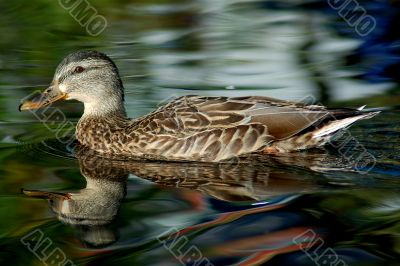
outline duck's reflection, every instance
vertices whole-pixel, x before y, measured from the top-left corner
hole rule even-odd
[[[94,157],[79,157],[81,174],[86,178],[86,187],[76,192],[61,193],[57,192],[50,192],[24,189],[23,192],[28,196],[48,199],[50,208],[61,222],[77,227],[80,231],[79,236],[83,242],[89,246],[96,247],[108,246],[117,240],[117,233],[109,227],[116,217],[122,201],[126,194],[126,185],[128,176],[128,172],[124,169],[114,168],[105,161],[101,162]]]
[[[124,177],[129,173],[152,182],[161,186],[195,190],[217,199],[227,201],[258,201],[272,196],[291,193],[296,193],[314,190],[318,188],[313,178],[298,171],[289,171],[282,167],[294,164],[308,169],[322,163],[320,154],[315,155],[309,154],[305,157],[297,156],[297,161],[283,157],[268,158],[268,157],[237,158],[217,164],[209,163],[162,162],[148,161],[129,161],[113,160],[98,156],[92,151],[85,149],[77,149],[76,154],[79,160],[82,174],[88,179],[105,179],[109,180]]]
[[[33,190],[22,190],[26,195],[48,199],[51,210],[56,214],[58,219],[62,222],[79,228],[80,232],[79,236],[88,246],[99,247],[109,245],[117,240],[117,234],[110,226],[117,216],[122,201],[125,197],[128,177],[129,173],[151,181],[161,186],[184,188],[178,192],[183,194],[188,191],[198,191],[208,196],[225,201],[258,201],[277,195],[310,191],[319,189],[312,178],[307,178],[293,171],[286,171],[282,168],[276,167],[276,157],[273,162],[258,158],[231,161],[219,164],[195,163],[173,163],[145,161],[119,161],[101,157],[88,150],[79,148],[75,152],[80,164],[80,170],[86,181],[86,187],[76,192],[70,192],[64,193]],[[313,160],[301,158],[308,165]]]

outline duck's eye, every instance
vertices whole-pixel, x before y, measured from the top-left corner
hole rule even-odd
[[[77,66],[76,68],[75,66],[74,73],[81,73],[85,70],[84,67],[80,66]]]

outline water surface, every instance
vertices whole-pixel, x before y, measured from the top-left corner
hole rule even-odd
[[[98,36],[92,37],[56,1],[38,0],[31,2],[19,0],[1,3],[0,108],[0,263],[14,265],[55,265],[60,260],[77,265],[227,265],[382,265],[395,265],[399,260],[400,244],[399,152],[400,140],[397,31],[392,30],[396,22],[396,3],[362,1],[378,22],[376,30],[366,37],[359,37],[325,2],[312,1],[296,6],[292,2],[252,1],[99,1],[90,3],[107,19],[108,27]],[[73,102],[59,104],[43,113],[19,113],[16,108],[23,97],[49,84],[57,64],[69,52],[87,48],[100,50],[110,55],[119,67],[126,90],[126,107],[130,117],[140,116],[176,97],[187,94],[236,96],[261,95],[337,106],[377,108],[383,112],[371,120],[360,122],[327,149],[304,152],[295,155],[234,160],[221,164],[200,164],[149,162],[125,162],[105,160],[67,144],[82,111],[81,103]]]

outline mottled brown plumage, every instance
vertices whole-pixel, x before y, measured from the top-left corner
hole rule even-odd
[[[146,116],[133,120],[126,117],[123,101],[123,87],[116,66],[106,55],[94,51],[74,53],[65,58],[58,68],[51,86],[42,96],[25,103],[21,106],[21,110],[41,107],[52,102],[52,99],[76,99],[84,103],[85,111],[77,126],[76,137],[80,143],[102,154],[109,156],[179,161],[197,161],[216,162],[253,153],[262,154],[297,151],[322,146],[337,132],[358,120],[373,117],[376,113],[362,112],[356,109],[338,109],[332,110],[316,105],[308,105],[259,96],[247,97],[213,97],[187,96],[176,99]]]
[[[335,121],[335,115],[356,116],[358,120],[372,115],[362,114],[356,110],[328,110],[324,107],[315,105],[309,106],[299,103],[295,103],[264,97],[212,97],[186,96],[177,99],[150,114],[135,120],[131,120],[112,114],[105,116],[98,116],[82,117],[77,127],[77,139],[84,145],[101,153],[125,156],[163,160],[210,161],[219,161],[251,153],[274,152],[288,152],[321,146],[327,142],[332,134],[314,138],[313,133]]]

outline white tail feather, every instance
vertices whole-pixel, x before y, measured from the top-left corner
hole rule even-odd
[[[366,106],[367,105],[364,105],[358,108],[357,109],[358,111],[362,111]]]
[[[330,135],[342,129],[346,128],[355,122],[362,119],[367,119],[372,117],[378,114],[380,112],[371,112],[351,117],[333,121],[324,126],[313,133],[313,138],[319,138],[325,136]]]

